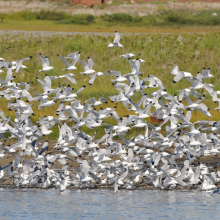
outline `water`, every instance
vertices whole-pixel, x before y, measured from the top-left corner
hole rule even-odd
[[[115,195],[112,190],[68,190],[61,193],[57,190],[23,189],[0,189],[0,219],[86,219],[158,219],[219,219],[220,209],[219,201],[220,195],[210,196],[207,192],[193,191],[188,192],[172,191],[131,191],[121,190]]]

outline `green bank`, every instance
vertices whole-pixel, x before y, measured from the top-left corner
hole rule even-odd
[[[220,33],[198,34],[147,34],[139,35],[127,34],[123,36],[120,42],[125,48],[108,48],[108,43],[112,42],[114,38],[114,33],[112,33],[112,37],[79,35],[62,37],[41,37],[20,35],[16,36],[5,35],[0,37],[1,51],[0,57],[2,57],[7,61],[18,60],[31,55],[32,59],[23,63],[28,68],[22,70],[18,73],[13,73],[16,77],[14,82],[33,82],[30,92],[34,95],[34,91],[40,93],[44,92],[41,86],[37,81],[36,76],[43,80],[45,73],[38,70],[42,69],[39,53],[49,57],[50,63],[55,69],[48,72],[46,74],[56,76],[65,74],[64,65],[57,55],[58,54],[63,57],[75,51],[80,51],[81,55],[80,59],[84,61],[90,56],[94,62],[94,70],[102,72],[106,72],[110,70],[117,70],[122,72],[122,75],[131,71],[128,61],[118,57],[121,55],[130,52],[141,53],[141,58],[147,61],[140,66],[143,73],[142,78],[146,78],[150,75],[154,75],[160,79],[169,93],[173,95],[181,89],[191,86],[188,80],[183,80],[173,85],[173,77],[170,73],[174,66],[178,66],[180,70],[190,72],[195,76],[203,67],[207,68],[210,67],[212,73],[215,77],[204,81],[214,85],[214,90],[220,90],[219,52],[220,42]],[[77,85],[72,84],[66,79],[60,79],[52,81],[52,87],[57,88],[59,84],[67,86],[69,83],[76,90],[86,84],[84,91],[78,95],[78,99],[82,100],[82,103],[91,97],[106,97],[109,102],[102,107],[113,107],[117,103],[111,103],[107,96],[119,94],[110,81],[115,77],[106,76],[102,76],[96,79],[93,85],[88,84],[90,77],[80,74],[83,69],[81,63],[76,64],[77,70],[69,72],[74,73]],[[59,103],[49,108],[38,110],[38,103],[34,102],[33,109],[37,116],[31,116],[33,121],[37,121],[39,116],[43,117],[46,115],[55,115]],[[211,98],[205,90],[199,90],[207,96],[204,102],[211,110],[210,111],[213,117],[212,120],[220,120],[219,112],[213,109],[219,105],[212,102]],[[8,110],[6,98],[1,98],[1,110],[8,116],[14,117],[14,112]],[[116,110],[120,116],[131,114],[123,105],[119,103]],[[192,121],[208,119],[205,115],[199,112],[193,112]],[[137,103],[140,99],[142,94],[138,93],[131,98]],[[58,129],[53,132],[48,138],[53,139],[57,138],[58,134]],[[129,135],[132,136],[145,131],[140,129],[132,131]],[[150,89],[146,88],[145,91],[150,97],[152,92],[158,89]],[[112,124],[117,123],[112,119],[106,119],[106,122]],[[6,78],[6,70],[1,74],[1,78]],[[91,131],[85,127],[85,131],[93,134],[95,130]],[[104,133],[98,133],[98,137]],[[103,132],[100,128],[97,130]]]

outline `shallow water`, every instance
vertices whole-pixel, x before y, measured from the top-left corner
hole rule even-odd
[[[57,190],[23,189],[4,189],[0,189],[0,219],[84,219],[166,219],[220,219],[220,207],[219,203],[220,195],[210,196],[207,192],[193,191],[182,192],[180,191],[153,191],[149,190],[143,191],[131,191],[121,190],[115,195],[112,190],[68,190],[61,193]]]

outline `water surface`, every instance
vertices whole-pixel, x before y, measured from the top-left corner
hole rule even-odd
[[[115,195],[112,190],[68,190],[61,193],[57,190],[53,189],[48,190],[34,189],[4,189],[0,189],[0,219],[86,219],[168,219],[220,219],[220,206],[219,204],[220,194],[211,197],[208,193],[199,191],[189,191],[185,192],[179,191],[167,191],[147,190],[133,191],[121,190]]]

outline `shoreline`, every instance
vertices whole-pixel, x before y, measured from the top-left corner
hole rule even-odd
[[[123,186],[122,187],[118,186],[118,189],[121,190],[135,191],[136,190],[149,190],[168,191],[190,191],[194,190],[205,191],[211,191],[215,189],[207,190],[202,190],[200,189],[201,183],[196,185],[188,186],[183,186],[177,185],[173,188],[174,187],[168,188],[164,188],[156,187],[153,185],[145,183],[139,183],[141,184],[133,185],[135,187],[131,188],[127,188]],[[5,182],[3,182],[0,178],[0,188],[15,189],[36,189],[47,190],[54,189],[59,190],[59,187],[57,186],[42,187],[38,185],[36,186],[32,186],[28,184],[27,185],[19,186],[18,186],[10,180],[5,180]],[[72,185],[65,187],[67,188],[63,191],[70,190],[88,190],[92,189],[99,190],[103,189],[114,190],[114,186],[109,184],[103,185],[98,184],[92,185],[93,184],[86,186],[77,186],[77,187]],[[216,189],[220,188],[220,182],[219,182],[217,183],[216,184]]]

